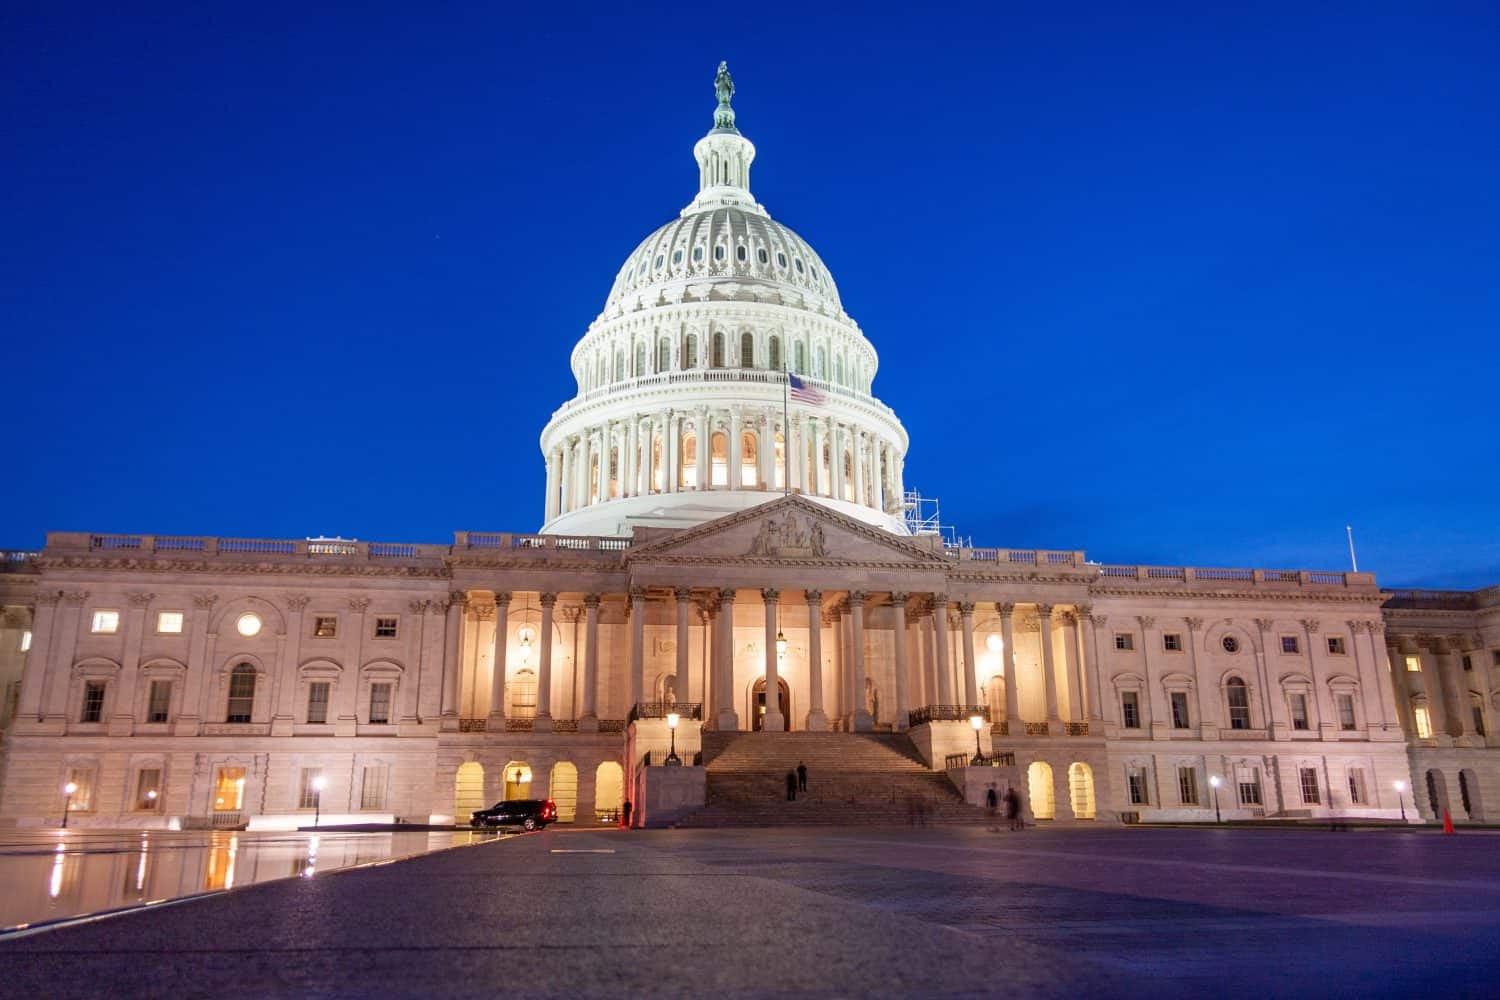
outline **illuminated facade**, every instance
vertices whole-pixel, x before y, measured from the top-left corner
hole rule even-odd
[[[900,519],[906,431],[872,392],[876,352],[843,310],[832,276],[809,246],[751,199],[747,176],[754,149],[736,130],[723,72],[714,129],[698,143],[699,196],[629,256],[600,315],[571,355],[580,393],[549,420],[540,439],[547,472],[543,531],[536,534],[457,532],[451,545],[54,533],[42,552],[13,554],[1,574],[0,682],[6,689],[0,824],[55,825],[65,807],[76,825],[266,827],[358,821],[446,822],[497,798],[552,796],[566,821],[609,820],[629,796],[650,821],[722,814],[713,765],[741,740],[774,761],[777,745],[861,752],[871,732],[953,780],[946,795],[976,803],[991,782],[1015,786],[1040,822],[1426,816],[1446,808],[1462,823],[1500,800],[1489,720],[1500,662],[1500,593],[1392,596],[1365,573],[1099,565],[1079,551],[945,547],[936,536],[908,534]],[[689,764],[704,750],[710,767],[658,767],[669,746]]]

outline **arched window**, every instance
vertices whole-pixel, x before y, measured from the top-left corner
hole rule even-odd
[[[681,459],[679,463],[679,487],[686,489],[697,489],[697,434],[692,432],[682,434]]]
[[[608,484],[608,498],[618,498],[620,494],[620,477],[619,460],[620,452],[618,447],[611,447],[609,455]]]
[[[596,820],[602,822],[615,822],[619,820],[624,798],[624,779],[621,765],[612,761],[605,761],[596,768],[594,809]]]
[[[696,334],[689,334],[686,339],[686,347],[684,353],[682,367],[685,369],[691,369],[696,367],[698,354],[698,338]]]
[[[826,350],[822,345],[816,349],[813,376],[819,378],[826,378],[827,365],[826,356]]]
[[[639,377],[646,374],[647,351],[645,343],[639,343],[636,347],[634,376]]]
[[[845,385],[845,377],[844,360],[841,354],[835,357],[834,379],[837,385]]]
[[[537,702],[537,674],[528,668],[516,672],[511,682],[511,700],[510,704],[511,716],[515,718],[535,718]]]
[[[794,362],[793,369],[798,375],[806,373],[806,351],[805,344],[798,342],[794,346]]]
[[[650,486],[653,492],[659,493],[663,490],[664,472],[662,458],[663,438],[658,434],[653,433],[651,445],[651,474],[652,480]]]
[[[1055,795],[1052,768],[1045,761],[1035,761],[1028,766],[1028,790],[1033,818],[1050,820],[1055,818]]]
[[[227,723],[249,723],[252,719],[257,674],[253,666],[247,663],[240,663],[230,673],[226,719]]]
[[[693,248],[692,259],[694,263],[701,263],[703,259],[703,246],[697,246]]]
[[[617,350],[615,354],[614,369],[614,380],[618,382],[625,378],[625,356],[623,350]]]
[[[574,823],[576,818],[577,792],[578,779],[576,765],[567,761],[561,761],[554,764],[550,775],[548,797],[553,800],[557,810],[557,823]]]
[[[739,485],[753,487],[758,485],[758,472],[757,461],[758,457],[756,436],[751,432],[745,431],[742,436],[741,473]]]
[[[728,485],[728,469],[727,436],[722,432],[716,432],[711,435],[710,444],[711,474],[711,484],[716,487]]]
[[[588,503],[592,504],[598,502],[600,498],[600,479],[599,475],[600,465],[599,457],[595,454],[590,461],[588,499]]]
[[[726,254],[724,245],[720,244],[714,247],[714,260],[719,263],[725,259]]]
[[[725,338],[722,332],[713,333],[712,348],[711,367],[716,368],[721,368],[725,367]]]
[[[1095,798],[1091,768],[1086,763],[1074,762],[1068,768],[1070,796],[1070,807],[1075,819],[1094,819],[1096,814]]]
[[[670,341],[666,338],[661,338],[658,344],[656,368],[658,373],[667,371],[670,366]]]
[[[1236,676],[1229,679],[1226,685],[1226,691],[1231,724],[1230,728],[1234,730],[1246,730],[1250,728],[1250,716],[1248,690],[1244,681]]]
[[[774,488],[781,489],[785,488],[786,465],[786,447],[785,440],[782,434],[778,432],[774,438],[775,447]]]
[[[773,336],[769,339],[768,354],[768,367],[774,371],[778,371],[782,368],[781,345],[779,337]]]
[[[740,368],[754,368],[754,337],[750,332],[742,333],[740,349]]]

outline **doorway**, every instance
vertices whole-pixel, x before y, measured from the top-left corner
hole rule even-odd
[[[504,801],[526,800],[531,798],[532,771],[528,764],[522,761],[511,761],[506,765],[504,773]]]
[[[762,678],[756,681],[752,690],[752,708],[751,715],[753,731],[762,731],[766,709],[766,680]],[[784,729],[789,732],[792,728],[792,719],[789,687],[784,679],[778,677],[779,701],[779,709],[784,721]]]
[[[457,771],[455,779],[455,822],[465,822],[472,812],[485,808],[488,804],[484,798],[484,770],[481,764],[474,761],[462,763]]]

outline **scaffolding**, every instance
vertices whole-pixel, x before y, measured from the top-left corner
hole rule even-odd
[[[902,509],[903,519],[910,534],[914,536],[939,536],[945,549],[955,549],[967,544],[967,540],[958,538],[955,527],[942,523],[939,501],[934,497],[925,497],[917,490],[907,490],[904,495]]]

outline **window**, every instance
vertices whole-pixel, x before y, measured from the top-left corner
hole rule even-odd
[[[1190,727],[1187,692],[1175,691],[1170,693],[1172,724],[1173,729],[1185,730]]]
[[[1284,654],[1298,654],[1300,651],[1299,639],[1293,635],[1285,635],[1280,638],[1281,646],[1281,652]]]
[[[686,369],[691,369],[696,367],[698,355],[698,339],[696,334],[689,334],[686,340],[686,345],[682,362],[682,367]]]
[[[1221,639],[1221,647],[1226,653],[1233,654],[1238,653],[1240,646],[1239,641],[1235,636],[1227,635]]]
[[[770,338],[768,350],[768,367],[772,370],[778,371],[782,369],[781,346],[780,339],[774,336]]]
[[[398,617],[377,617],[375,621],[374,638],[396,638],[398,630]]]
[[[74,785],[75,789],[67,803],[68,812],[90,811],[92,807],[92,799],[94,776],[93,768],[83,767],[67,769],[66,782]]]
[[[247,723],[251,721],[256,683],[256,674],[254,669],[249,663],[241,663],[234,668],[230,676],[226,718],[227,723]]]
[[[1260,806],[1262,802],[1258,770],[1253,768],[1237,768],[1237,782],[1240,804],[1246,806]]]
[[[363,767],[360,804],[361,810],[381,810],[385,808],[386,798],[387,770],[386,765],[368,765]]]
[[[313,636],[319,638],[333,638],[337,636],[337,616],[315,616],[314,622]]]
[[[1188,766],[1178,766],[1177,771],[1180,803],[1184,805],[1199,805],[1198,784],[1196,776],[1196,768]]]
[[[657,349],[656,368],[658,372],[665,372],[670,366],[670,340],[663,338],[659,341]]]
[[[111,610],[100,610],[93,613],[91,624],[91,632],[95,634],[112,634],[118,631],[119,623],[119,612]]]
[[[1140,729],[1139,694],[1133,691],[1128,691],[1121,694],[1122,721],[1125,729]]]
[[[1419,655],[1413,654],[1409,654],[1404,656],[1405,669],[1409,672],[1421,672],[1421,660]]]
[[[777,263],[780,268],[785,269],[787,266],[787,258],[783,252],[778,251],[777,256]]]
[[[163,611],[158,613],[156,628],[157,634],[182,634],[185,616],[183,612],[175,611]]]
[[[1492,662],[1494,666],[1500,666],[1500,650],[1494,650],[1492,653]]]
[[[722,244],[715,246],[713,254],[715,262],[723,261],[726,255],[725,248]]]
[[[1486,731],[1482,704],[1478,702],[1473,702],[1471,707],[1475,733],[1482,737],[1486,735]]]
[[[1248,699],[1248,691],[1244,681],[1238,678],[1231,678],[1226,685],[1226,693],[1232,730],[1248,730],[1250,726],[1250,715]]]
[[[135,796],[135,804],[134,808],[138,811],[157,811],[160,807],[161,773],[160,768],[143,768],[138,773]]]
[[[703,260],[703,250],[702,246],[698,246],[693,249],[692,258],[693,262],[698,263]]]
[[[523,669],[516,673],[511,683],[511,715],[515,718],[531,718],[535,716],[537,701],[537,675],[531,669]]]
[[[1300,785],[1303,804],[1315,805],[1320,803],[1320,794],[1316,768],[1310,767],[1299,768]]]
[[[389,724],[390,716],[392,684],[387,682],[371,684],[370,695],[369,722],[373,724]]]
[[[768,264],[769,260],[767,251],[763,247],[758,249],[757,254],[758,262],[763,265]]]
[[[222,812],[235,812],[242,808],[246,781],[246,769],[242,767],[218,767],[216,771],[214,787],[214,810]]]
[[[169,719],[173,682],[165,680],[153,680],[150,684],[148,701],[147,722],[154,723],[166,723]]]
[[[1293,730],[1304,731],[1310,729],[1308,711],[1307,698],[1305,694],[1293,693],[1289,697],[1292,726]]]
[[[1432,732],[1429,709],[1424,706],[1416,706],[1413,711],[1418,738],[1427,739],[1432,738]]]
[[[663,266],[665,259],[664,255],[658,254],[654,261],[653,268],[658,270]]]
[[[725,344],[724,333],[714,333],[711,345],[711,367],[716,368],[720,368],[725,367]]]
[[[302,768],[300,774],[298,809],[312,809],[318,807],[321,791],[320,786],[322,775],[322,768]]]
[[[21,633],[19,651],[26,652],[30,650],[32,641],[32,632],[29,630],[25,630]]]
[[[1327,645],[1327,650],[1330,655],[1346,655],[1347,651],[1344,636],[1331,636],[1326,639]]]
[[[1164,650],[1170,652],[1179,652],[1183,650],[1182,639],[1181,634],[1175,633],[1164,633],[1162,637]]]
[[[80,718],[80,723],[99,723],[102,718],[102,710],[106,688],[106,682],[100,681],[89,681],[84,684],[83,703]]]
[[[683,256],[683,252],[680,248],[673,251],[672,260],[672,264],[675,266],[681,263]]]
[[[754,358],[755,354],[754,343],[754,337],[750,332],[742,333],[740,351],[740,367],[745,368],[750,368],[754,367]]]
[[[262,622],[258,615],[248,612],[239,616],[236,623],[236,629],[241,636],[248,638],[258,635],[262,627]]]
[[[1363,769],[1355,768],[1349,770],[1347,777],[1351,804],[1362,804],[1367,801],[1365,779]]]
[[[1355,713],[1354,700],[1352,694],[1337,694],[1336,699],[1336,704],[1341,731],[1355,731],[1357,727],[1357,721]]]
[[[745,262],[748,257],[747,248],[743,245],[741,245],[736,247],[736,259],[740,262]]]
[[[802,260],[800,258],[794,258],[793,262],[796,271],[801,275],[804,271],[804,266]]]
[[[1461,660],[1462,670],[1465,672],[1472,672],[1472,660],[1470,654],[1463,654]]]
[[[1130,804],[1139,805],[1149,804],[1146,770],[1142,767],[1132,767],[1127,770],[1128,795]]]
[[[327,713],[330,697],[331,684],[327,682],[312,682],[309,686],[309,691],[307,715],[307,722],[311,724],[322,724],[327,722]]]
[[[1121,632],[1115,633],[1114,642],[1116,650],[1124,650],[1128,651],[1133,649],[1133,637],[1132,633]]]

